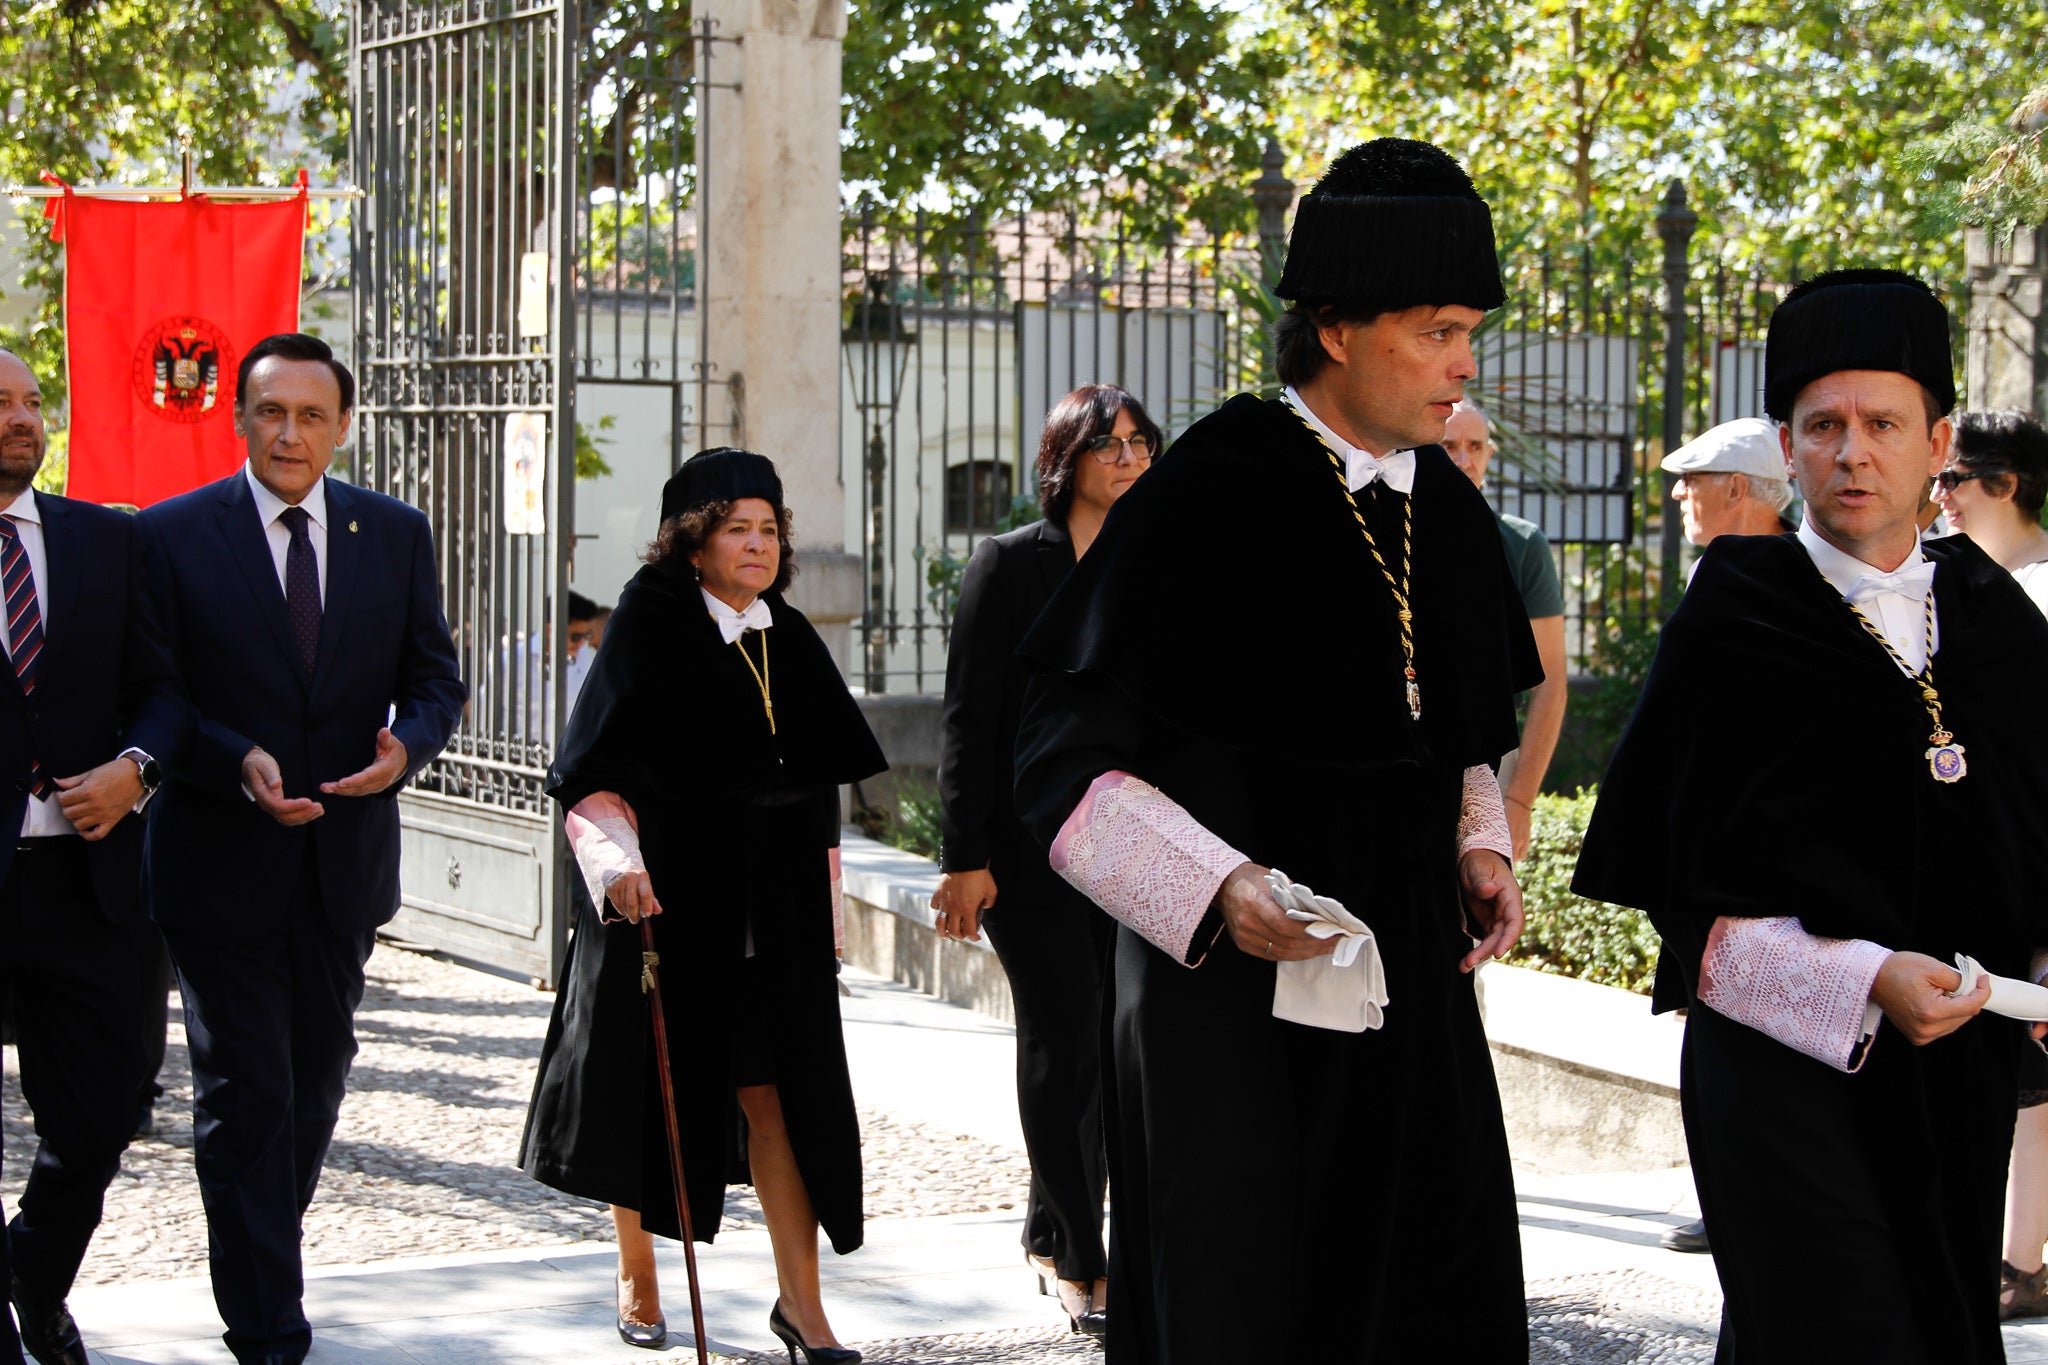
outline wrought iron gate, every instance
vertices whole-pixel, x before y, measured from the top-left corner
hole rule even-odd
[[[358,0],[353,12],[353,166],[369,197],[353,214],[356,350],[361,374],[358,479],[426,510],[434,526],[443,595],[471,700],[448,750],[402,795],[403,905],[392,932],[482,963],[553,982],[565,941],[568,858],[542,782],[563,717],[561,652],[575,464],[573,316],[575,84],[578,31],[572,0]]]

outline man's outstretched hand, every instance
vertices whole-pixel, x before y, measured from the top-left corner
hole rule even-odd
[[[283,825],[290,826],[302,825],[324,814],[324,807],[309,798],[287,798],[284,794],[280,770],[275,758],[260,748],[252,748],[244,757],[241,770],[242,783],[260,809]]]
[[[322,793],[351,797],[374,795],[387,789],[403,777],[407,766],[407,752],[403,743],[397,740],[388,727],[379,731],[376,742],[376,756],[370,765],[355,773],[320,786]]]

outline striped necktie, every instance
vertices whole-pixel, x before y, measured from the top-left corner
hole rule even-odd
[[[24,698],[35,691],[44,636],[33,571],[13,517],[0,515],[0,584],[4,589],[10,657]],[[37,759],[31,756],[29,790],[37,799],[47,799],[51,789]]]

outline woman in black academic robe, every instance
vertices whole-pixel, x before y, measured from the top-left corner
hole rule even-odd
[[[680,1237],[641,969],[640,917],[652,916],[693,1230],[706,1243],[716,1235],[728,1180],[752,1182],[761,1198],[783,1289],[770,1325],[805,1363],[858,1359],[838,1349],[819,1297],[816,1230],[820,1223],[840,1255],[862,1244],[860,1141],[838,1015],[832,870],[838,825],[837,785],[880,772],[884,760],[821,639],[781,594],[789,579],[788,519],[772,464],[759,455],[722,449],[693,456],[663,490],[661,536],[621,597],[550,774],[549,791],[563,806],[592,901],[579,916],[540,1064],[520,1164],[544,1184],[613,1205],[620,1236],[620,1335],[632,1344],[659,1345],[663,1334],[650,1233]]]
[[[1016,1016],[1018,1108],[1033,1171],[1022,1243],[1046,1293],[1056,1293],[1075,1330],[1103,1334],[1107,1289],[1101,1222],[1106,1178],[1101,1120],[1100,1019],[1103,975],[1114,922],[1049,869],[1045,853],[1018,820],[1013,799],[1013,760],[1025,675],[1016,653],[1018,643],[1100,530],[1110,507],[1148,468],[1164,439],[1133,394],[1112,385],[1090,385],[1071,392],[1048,414],[1038,454],[1039,499],[1046,519],[981,542],[967,566],[950,640],[939,774],[944,840],[941,883],[932,900],[940,936],[977,939],[984,926],[1009,979]]]

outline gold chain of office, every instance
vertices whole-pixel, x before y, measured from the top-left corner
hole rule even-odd
[[[1409,598],[1410,568],[1412,544],[1412,496],[1402,496],[1403,517],[1400,574],[1398,580],[1381,551],[1349,486],[1347,471],[1341,459],[1307,417],[1289,403],[1289,408],[1322,448],[1332,464],[1340,490],[1349,506],[1373,558],[1380,569],[1393,597],[1403,658],[1404,690],[1412,719],[1420,721],[1421,703],[1412,626],[1413,616]]]
[[[777,733],[770,686],[767,631],[749,630],[733,641],[753,677],[759,691],[772,737]],[[763,653],[760,666],[756,667],[751,657],[744,648],[745,634],[759,634]]]
[[[1954,743],[1954,737],[1943,724],[1941,700],[1933,679],[1934,627],[1935,616],[1933,594],[1930,587],[1924,600],[1925,624],[1925,664],[1919,672],[1914,671],[1880,628],[1852,602],[1846,603],[1855,618],[1886,652],[1904,675],[1918,686],[1922,703],[1933,723],[1926,756],[1934,779],[1944,783],[1956,782],[1967,773],[1964,746]]]

